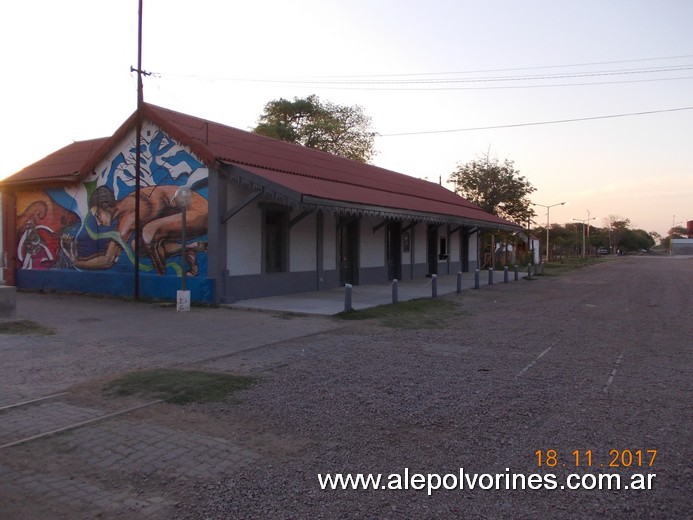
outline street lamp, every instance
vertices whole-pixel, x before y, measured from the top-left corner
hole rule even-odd
[[[585,227],[587,223],[591,220],[595,220],[599,217],[591,217],[591,219],[588,215],[588,219],[578,219],[574,218],[571,220],[582,222],[582,256],[584,258],[586,257],[585,242]],[[589,211],[588,214],[589,215]]]
[[[555,204],[551,205],[546,205],[535,203],[531,203],[534,205],[546,208],[547,210],[547,215],[546,238],[546,262],[549,262],[550,258],[549,239],[549,223],[550,221],[549,217],[550,213],[550,208],[557,206],[564,205],[567,203],[565,202]]]
[[[186,208],[190,203],[192,196],[192,190],[186,186],[181,186],[176,191],[173,197],[173,201],[181,208],[182,221],[181,236],[181,289],[177,295],[177,310],[190,310],[190,293],[186,289],[186,268],[185,264],[186,254]]]

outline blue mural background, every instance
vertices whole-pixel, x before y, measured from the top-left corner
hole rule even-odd
[[[105,161],[98,170],[76,186],[47,189],[41,192],[25,192],[18,197],[18,238],[18,254],[24,261],[18,275],[23,284],[46,290],[70,290],[127,296],[132,290],[135,260],[134,241],[140,240],[139,276],[145,297],[173,299],[181,281],[181,255],[185,255],[188,287],[194,301],[213,301],[212,281],[207,279],[207,229],[208,169],[190,152],[153,125],[144,124],[140,149],[140,214],[142,219],[139,237],[135,236],[134,226],[127,224],[133,219],[136,184],[136,152],[134,137],[120,150]],[[186,186],[193,191],[193,202],[187,211],[190,216],[185,245],[180,240],[180,208],[173,196],[177,187]]]

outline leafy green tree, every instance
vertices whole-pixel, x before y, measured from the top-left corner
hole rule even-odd
[[[609,232],[609,237],[611,252],[615,252],[621,248],[620,244],[625,236],[630,224],[630,219],[615,215],[610,215],[603,220]]]
[[[655,245],[655,241],[651,235],[647,231],[640,229],[627,229],[619,245],[623,251],[627,252],[632,251],[648,250]]]
[[[507,159],[501,163],[497,158],[491,158],[488,151],[485,156],[476,159],[464,164],[458,164],[456,170],[448,177],[448,182],[453,183],[456,192],[488,212],[506,219],[526,228],[534,215],[529,196],[535,189],[515,168],[513,162]],[[482,268],[487,265],[495,268],[496,256],[494,250],[495,233],[485,232],[481,234]],[[499,237],[501,241],[507,240],[508,236],[501,232]]]
[[[488,154],[464,164],[459,164],[447,181],[455,184],[455,191],[467,199],[489,212],[523,226],[527,224],[528,220],[535,214],[528,196],[536,190],[523,175],[514,167],[514,163],[506,158],[502,163],[496,158],[491,159]]]
[[[361,106],[345,106],[322,101],[314,94],[304,99],[295,97],[292,101],[281,98],[267,103],[253,132],[320,150],[364,163],[370,161],[375,154],[374,146],[375,132],[371,130],[371,118],[365,115]]]

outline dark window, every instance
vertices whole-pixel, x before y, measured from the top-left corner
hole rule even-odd
[[[287,213],[283,211],[266,210],[264,221],[264,254],[265,272],[269,273],[274,272],[282,272],[286,271],[286,267],[288,232]]]

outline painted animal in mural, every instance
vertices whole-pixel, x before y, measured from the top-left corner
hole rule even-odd
[[[22,269],[33,270],[61,268],[67,265],[59,241],[60,230],[77,222],[79,218],[72,212],[56,204],[45,194],[41,193],[33,196],[29,202],[18,201],[20,206],[25,206],[17,218],[18,241],[17,246],[17,257]]]
[[[185,244],[181,244],[182,226],[181,209],[174,197],[178,186],[163,186],[145,187],[140,190],[140,219],[141,231],[139,237],[134,237],[136,196],[134,192],[117,201],[112,190],[105,186],[99,186],[91,195],[89,201],[89,210],[99,229],[115,227],[114,232],[107,233],[108,243],[106,248],[87,255],[81,255],[73,235],[63,234],[61,238],[62,247],[66,252],[72,264],[79,269],[108,269],[116,263],[124,250],[130,252],[134,247],[134,240],[139,239],[143,251],[148,255],[156,272],[163,275],[166,271],[166,260],[173,256],[185,255],[187,267],[186,274],[194,277],[197,273],[196,253],[206,250],[206,242],[197,241]],[[186,211],[186,234],[191,238],[207,235],[208,204],[206,199],[194,191]]]

